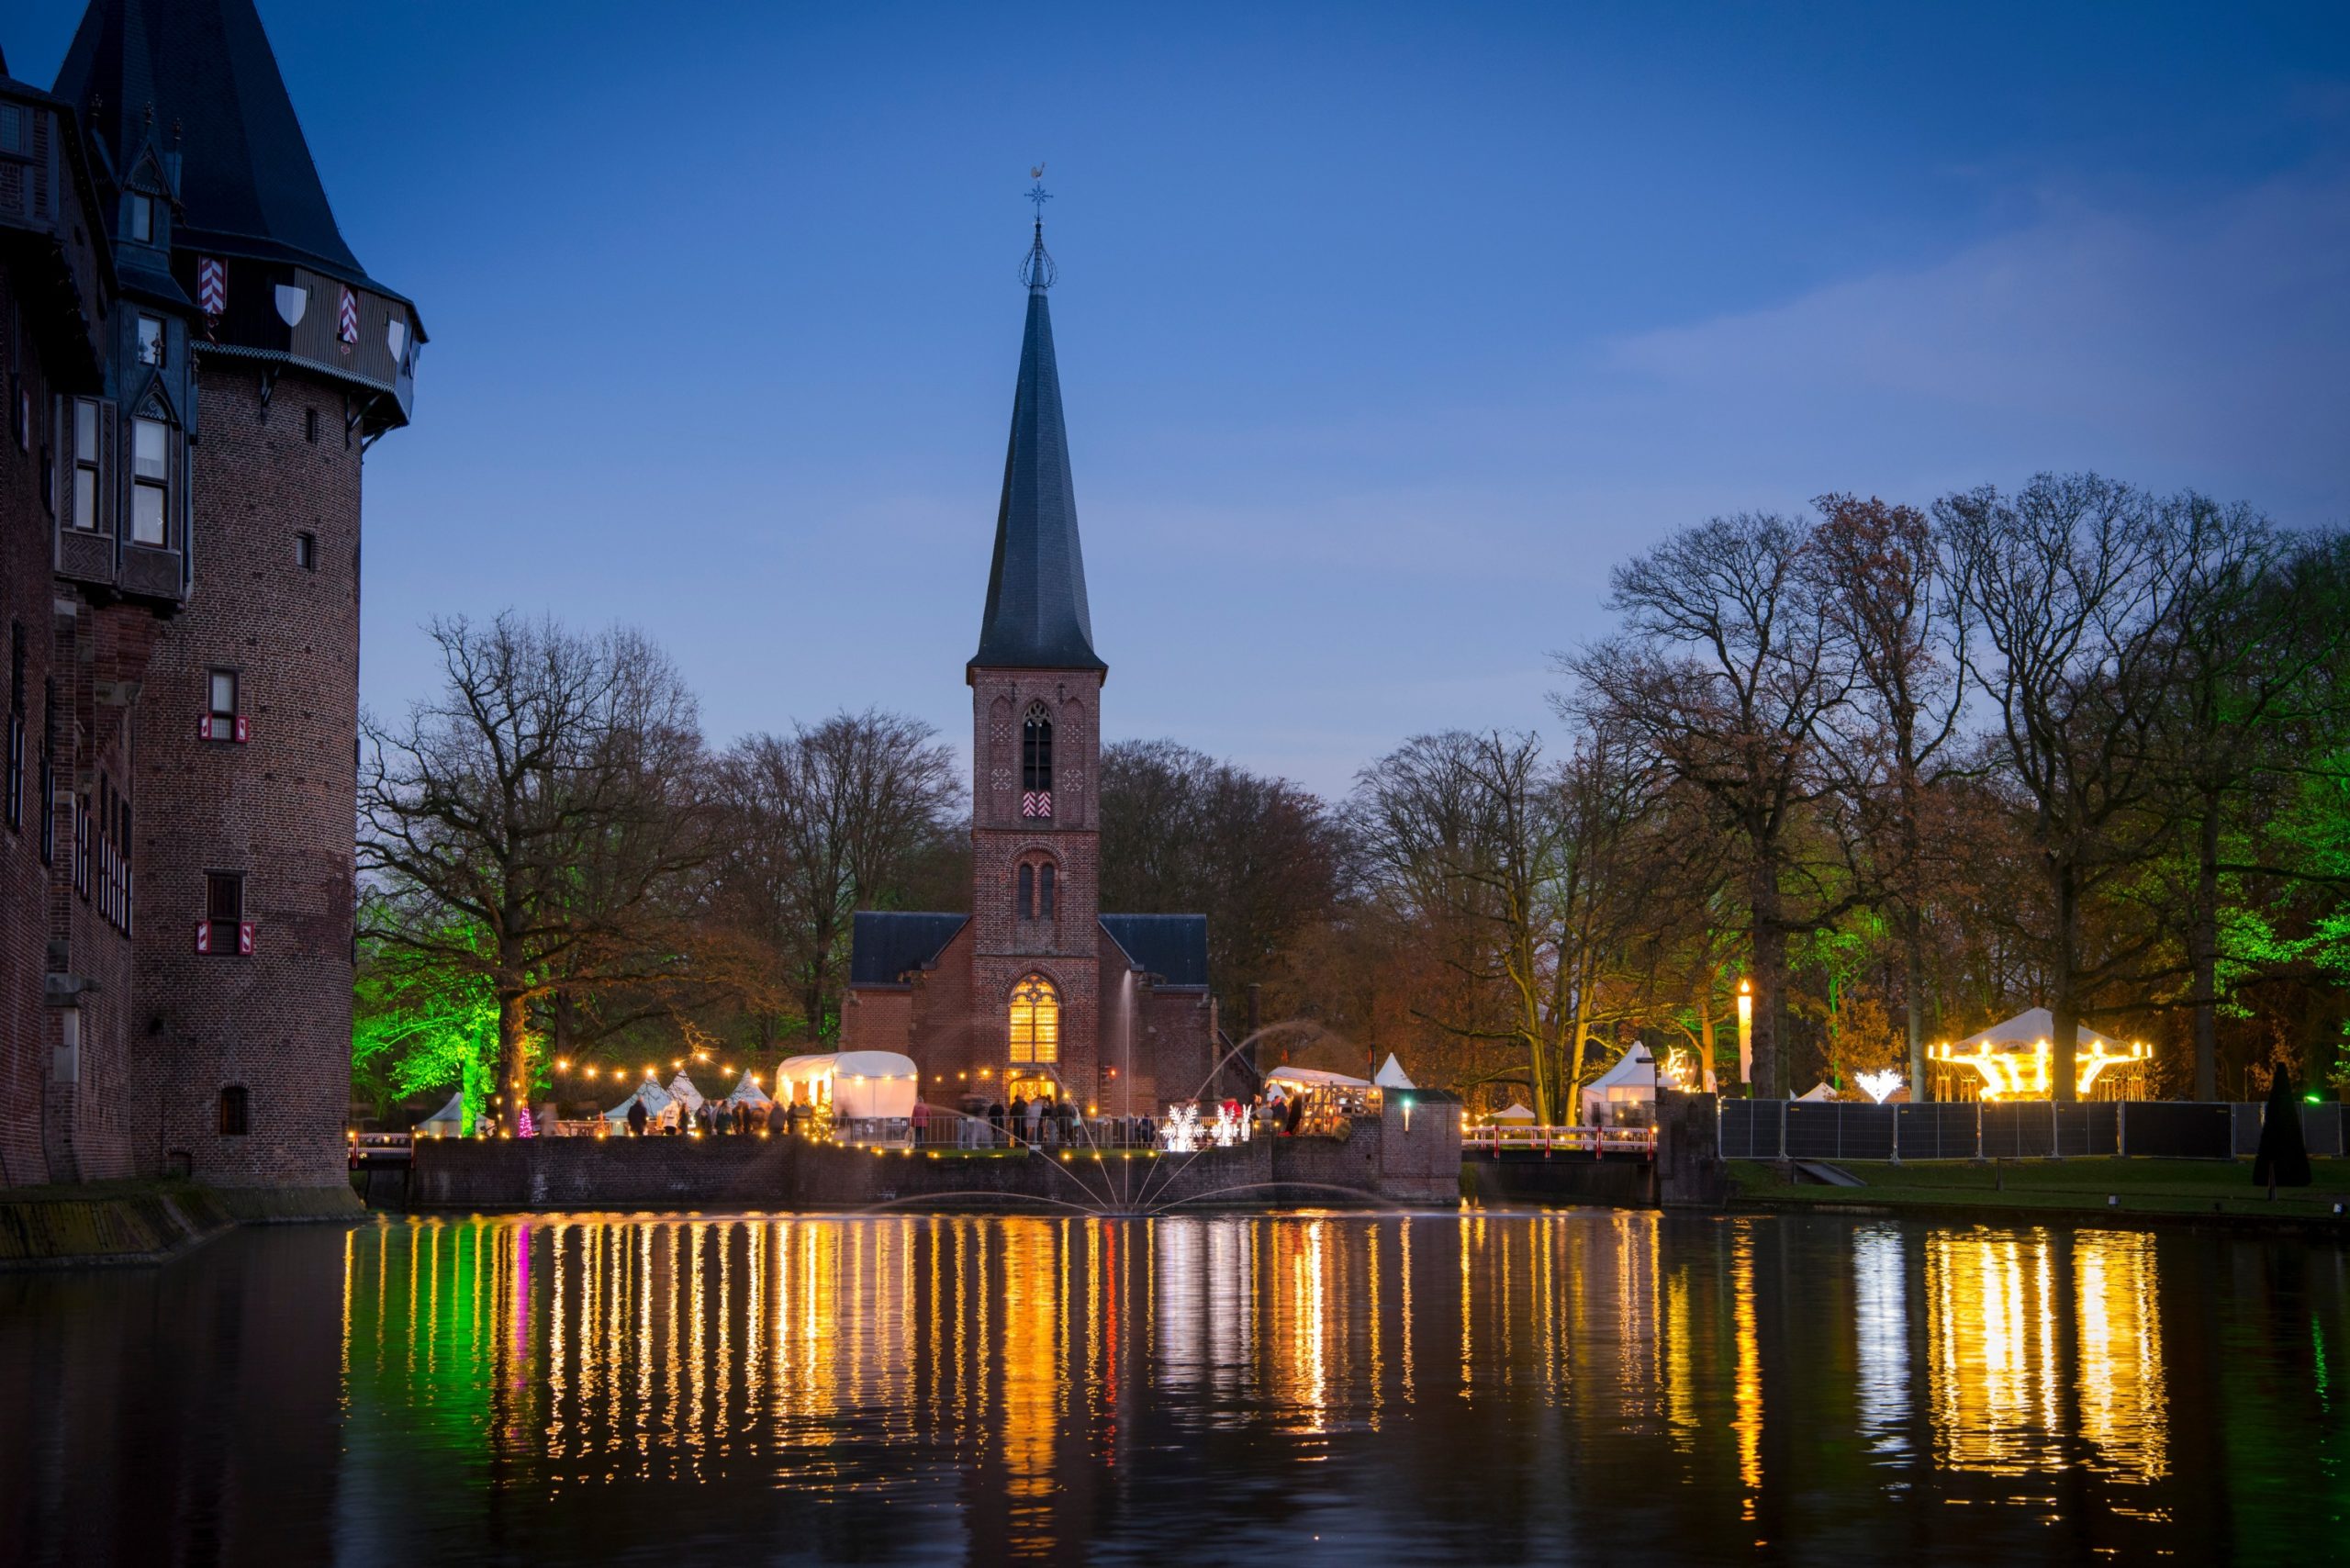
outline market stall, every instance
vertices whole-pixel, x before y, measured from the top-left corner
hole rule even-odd
[[[834,1137],[859,1144],[902,1144],[912,1141],[911,1117],[918,1096],[918,1070],[914,1062],[903,1054],[882,1051],[849,1051],[789,1057],[780,1064],[776,1074],[776,1093],[781,1099],[814,1109],[820,1125],[829,1125]]]

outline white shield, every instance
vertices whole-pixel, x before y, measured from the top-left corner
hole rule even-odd
[[[274,287],[275,305],[279,314],[290,329],[298,326],[306,312],[308,297],[308,290],[294,286],[279,285]]]
[[[402,360],[408,338],[408,324],[404,318],[395,315],[388,321],[386,331],[386,345],[396,364]]]

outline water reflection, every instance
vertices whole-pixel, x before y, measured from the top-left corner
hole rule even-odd
[[[891,1561],[1270,1560],[1319,1543],[1362,1562],[1636,1555],[1645,1560],[2073,1557],[2277,1547],[2337,1528],[2344,1509],[2344,1261],[2340,1252],[2181,1233],[1977,1229],[1594,1213],[1104,1219],[938,1216],[429,1219],[238,1237],[159,1273],[0,1281],[0,1406],[27,1417],[0,1424],[0,1515],[30,1561],[403,1562],[477,1553],[543,1562],[646,1560],[707,1551]]]

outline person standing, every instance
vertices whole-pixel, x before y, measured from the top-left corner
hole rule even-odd
[[[627,1117],[630,1135],[640,1138],[645,1136],[647,1114],[641,1096],[632,1100]]]

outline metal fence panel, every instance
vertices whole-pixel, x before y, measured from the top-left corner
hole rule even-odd
[[[2228,1159],[2232,1153],[2232,1108],[2227,1103],[2134,1101],[2127,1107],[2128,1151],[2132,1156]]]
[[[2310,1154],[2318,1157],[2339,1156],[2344,1152],[2343,1106],[2338,1103],[2301,1106],[2304,1138]]]

